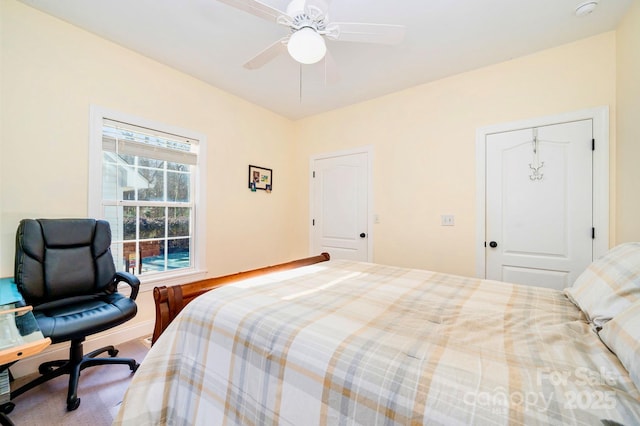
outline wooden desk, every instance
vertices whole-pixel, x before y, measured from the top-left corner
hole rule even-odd
[[[13,329],[7,330],[0,330],[0,365],[9,364],[29,356],[39,353],[52,343],[49,337],[45,338],[40,331],[33,316],[31,306],[25,306],[4,310],[0,310],[0,327],[15,327],[15,333]],[[22,330],[34,330],[26,335],[19,334],[21,330],[20,327],[25,322],[32,322],[31,329],[22,326]],[[12,333],[11,337],[4,333]],[[4,321],[10,322],[6,325]],[[14,322],[11,325],[10,321]]]
[[[51,344],[50,338],[45,338],[39,328],[33,315],[31,306],[20,307],[14,303],[0,306],[0,425],[14,425],[6,415],[11,412],[14,406],[10,399],[10,388],[8,367],[23,358],[39,353]]]

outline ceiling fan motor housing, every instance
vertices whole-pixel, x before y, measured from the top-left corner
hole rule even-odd
[[[326,27],[326,24],[324,20],[314,20],[309,17],[305,14],[303,14],[295,17],[290,26],[293,33],[303,28],[311,28],[317,32],[325,31]]]

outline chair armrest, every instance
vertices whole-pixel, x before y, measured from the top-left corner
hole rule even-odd
[[[139,291],[140,281],[136,276],[130,273],[126,272],[116,272],[115,283],[121,282],[125,282],[126,284],[130,285],[131,289],[131,293],[129,297],[134,300],[135,300],[137,296]]]

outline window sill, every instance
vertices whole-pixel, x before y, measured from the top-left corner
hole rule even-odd
[[[205,279],[207,271],[205,270],[193,270],[193,271],[170,274],[164,274],[157,276],[139,277],[141,282],[140,288],[139,292],[152,292],[154,287],[165,286],[169,287],[177,285],[185,284]],[[130,287],[127,284],[120,284],[123,290]]]

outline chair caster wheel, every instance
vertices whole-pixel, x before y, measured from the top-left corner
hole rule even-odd
[[[136,362],[132,367],[131,365],[131,369],[132,373],[135,373],[139,367],[140,365],[140,364]]]
[[[81,399],[80,398],[76,398],[72,400],[67,402],[67,411],[71,411],[75,410],[79,407]]]
[[[53,371],[54,370],[53,367],[49,366],[40,365],[38,369],[38,372],[42,375],[44,375]]]
[[[0,406],[0,412],[6,414],[8,414],[12,412],[15,407],[15,404],[12,402],[8,402],[3,404]]]
[[[112,349],[114,350],[109,350],[108,352],[109,356],[114,357],[116,357],[119,352],[119,350],[117,349]]]

